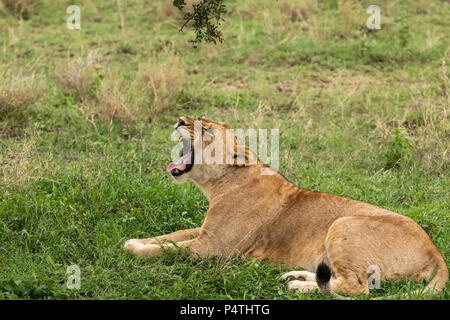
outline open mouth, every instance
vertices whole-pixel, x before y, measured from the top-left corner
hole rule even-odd
[[[172,176],[179,176],[191,170],[192,167],[194,162],[194,151],[192,147],[190,149],[186,150],[185,149],[187,148],[183,148],[180,153],[180,158],[176,161],[169,164],[166,169],[167,172],[172,174]],[[183,140],[183,144],[185,144],[184,142]]]

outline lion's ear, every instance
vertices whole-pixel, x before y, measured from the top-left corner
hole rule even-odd
[[[208,136],[210,138],[214,137],[214,129],[210,128],[205,130],[204,130],[203,134],[206,136]]]

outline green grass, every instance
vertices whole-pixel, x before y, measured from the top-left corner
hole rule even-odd
[[[82,30],[72,31],[66,28],[66,7],[73,2],[41,0],[23,21],[0,10],[0,273],[0,299],[327,299],[322,293],[300,294],[287,291],[278,278],[287,268],[278,269],[250,259],[226,261],[215,258],[202,261],[189,258],[182,252],[171,252],[146,260],[127,255],[122,249],[125,239],[154,236],[186,228],[200,226],[209,203],[193,184],[175,185],[164,170],[170,158],[172,125],[180,115],[197,116],[204,115],[227,122],[234,128],[280,128],[280,171],[299,186],[369,202],[414,218],[428,232],[448,263],[450,258],[449,183],[449,3],[444,1],[371,1],[352,5],[350,1],[268,0],[228,1],[228,11],[223,26],[224,44],[216,46],[205,44],[194,50],[188,40],[195,36],[188,31],[179,34],[176,10],[171,9],[171,1],[122,0],[123,29],[116,1],[81,2]],[[395,295],[425,287],[406,281],[389,282],[362,299]],[[382,12],[382,29],[371,33],[365,27],[367,5],[379,4]],[[81,289],[69,290],[66,286],[66,267],[75,264],[81,268]],[[450,285],[436,299],[449,299]],[[418,294],[417,299],[431,297]]]

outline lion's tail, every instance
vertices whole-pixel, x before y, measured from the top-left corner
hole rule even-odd
[[[341,300],[351,300],[351,298],[342,296],[334,292],[330,289],[331,269],[326,263],[322,262],[318,266],[316,270],[316,281],[319,288],[322,293],[326,295],[329,295],[336,299]]]

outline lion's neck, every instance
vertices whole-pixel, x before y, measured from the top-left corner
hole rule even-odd
[[[222,175],[201,180],[194,180],[195,184],[200,188],[211,204],[216,198],[222,198],[231,192],[244,192],[250,185],[254,186],[260,182],[262,165],[258,164],[257,165],[246,167],[229,167]],[[281,184],[289,183],[277,173],[272,176],[265,176],[270,179],[281,180]],[[276,186],[280,183],[278,180],[275,184]]]
[[[242,179],[237,179],[239,175],[246,174],[245,170],[240,170],[238,173],[237,171],[242,168],[231,168],[226,172],[219,176],[210,176],[204,179],[194,179],[194,182],[199,188],[207,198],[210,203],[217,197],[227,192],[230,188],[234,187],[239,184]]]

